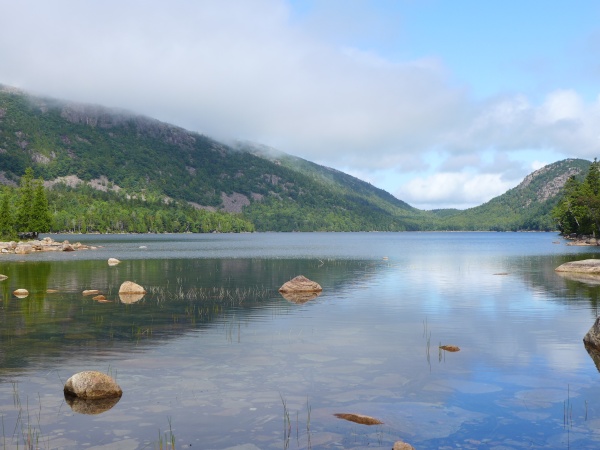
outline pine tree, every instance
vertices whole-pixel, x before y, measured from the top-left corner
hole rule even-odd
[[[0,238],[5,239],[14,239],[16,236],[12,211],[11,208],[11,193],[9,188],[5,188],[2,196],[2,200],[0,204]]]
[[[17,232],[27,233],[28,232],[35,232],[32,228],[33,224],[33,201],[34,197],[33,182],[33,171],[31,168],[27,168],[24,175],[21,178],[19,192],[19,198],[17,204],[15,223]]]
[[[34,193],[32,209],[32,221],[31,223],[32,227],[31,231],[38,233],[45,233],[51,230],[52,220],[45,190],[42,179],[40,177],[34,184]]]

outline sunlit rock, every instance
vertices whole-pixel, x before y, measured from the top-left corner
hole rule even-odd
[[[369,416],[357,414],[347,413],[335,413],[334,416],[345,420],[360,424],[367,425],[372,425],[383,424],[383,422],[375,418]]]
[[[322,288],[319,284],[315,282],[310,280],[302,275],[300,275],[287,282],[282,285],[279,290],[280,293],[287,293],[310,292],[321,292]]]
[[[554,270],[557,272],[572,272],[576,273],[599,274],[600,276],[600,259],[587,259],[585,260],[573,261],[565,263],[561,265]]]
[[[24,298],[28,296],[29,295],[29,291],[25,289],[17,289],[12,293],[18,298]]]
[[[438,347],[441,348],[439,349],[449,352],[456,352],[460,351],[460,348],[458,346],[450,345],[443,345]]]
[[[287,300],[293,303],[302,304],[307,302],[316,298],[320,295],[320,292],[288,292],[286,293],[282,292],[281,295]]]
[[[411,445],[402,441],[396,441],[394,444],[393,449],[391,450],[415,450],[415,448]]]
[[[96,295],[100,293],[100,291],[99,290],[91,289],[89,290],[84,290],[82,293],[82,295],[87,296],[92,295]]]
[[[115,258],[109,258],[108,260],[108,264],[109,266],[113,266],[119,264],[121,261]]]
[[[121,285],[119,289],[119,294],[145,294],[146,290],[141,286],[140,285],[130,281],[126,281],[121,284]]]
[[[64,386],[64,394],[84,399],[98,399],[122,397],[122,390],[113,378],[103,373],[95,371],[84,371],[74,375],[68,379]]]
[[[17,254],[28,254],[35,250],[33,248],[31,245],[25,244],[20,244],[14,249],[14,253]]]
[[[0,275],[0,281],[2,281],[8,279],[8,276],[1,274]]]
[[[75,250],[72,245],[67,242],[69,241],[65,241],[62,245],[62,251],[66,252],[70,252],[75,251]]]
[[[73,411],[80,414],[93,415],[99,414],[109,410],[118,403],[121,397],[120,396],[97,399],[83,399],[65,392],[64,394],[66,403],[70,406]]]

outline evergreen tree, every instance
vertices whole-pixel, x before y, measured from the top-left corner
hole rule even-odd
[[[0,238],[5,239],[12,239],[16,237],[14,225],[13,216],[11,208],[11,193],[9,188],[5,188],[3,193],[2,198],[0,205]]]
[[[15,222],[17,232],[36,232],[33,228],[33,203],[34,197],[33,178],[33,171],[31,168],[27,168],[24,175],[21,177]]]
[[[42,179],[40,177],[35,183],[32,210],[32,214],[31,231],[38,233],[45,233],[50,231],[52,223],[52,219],[45,190]]]

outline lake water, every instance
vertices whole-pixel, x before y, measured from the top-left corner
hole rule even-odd
[[[568,246],[554,233],[258,233],[235,235],[177,235],[59,236],[55,238],[103,246],[93,251],[0,256],[0,272],[10,277],[0,283],[0,449],[27,448],[56,449],[191,449],[389,449],[400,439],[419,449],[597,448],[600,444],[600,373],[581,342],[598,313],[600,282],[561,277],[553,270],[565,261],[598,257],[597,248]],[[125,394],[111,409],[95,414],[81,414],[64,400],[63,384],[71,375],[83,370],[97,370],[114,376]],[[322,295],[305,303],[289,302],[276,291],[286,281],[301,274],[323,285]],[[149,292],[139,301],[123,303],[116,292],[126,279],[140,283]],[[335,413],[364,414],[378,419],[384,424],[368,426],[336,418]],[[111,302],[101,303],[81,294],[84,289],[99,289]],[[11,293],[18,288],[27,288],[31,295],[20,300]],[[439,351],[439,345],[458,345],[460,352]],[[121,265],[107,266],[108,257],[121,259]]]

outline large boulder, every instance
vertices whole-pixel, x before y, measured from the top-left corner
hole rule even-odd
[[[279,290],[280,293],[284,293],[313,292],[321,292],[322,288],[319,284],[315,282],[310,280],[302,275],[300,275],[287,282],[282,285]]]
[[[561,265],[554,270],[557,272],[572,272],[576,273],[599,274],[600,276],[600,259],[587,259],[585,260],[573,261],[565,263]]]
[[[123,392],[120,387],[113,378],[106,374],[95,371],[85,371],[76,374],[68,379],[64,386],[64,391],[65,395],[69,395],[84,399],[92,400],[99,399],[121,397]]]
[[[119,289],[119,294],[145,294],[146,290],[141,286],[140,285],[130,281],[126,281],[124,282],[123,282]]]
[[[584,337],[583,341],[586,347],[591,347],[597,350],[600,350],[600,316],[598,316],[592,326]]]

